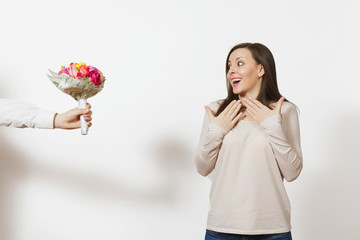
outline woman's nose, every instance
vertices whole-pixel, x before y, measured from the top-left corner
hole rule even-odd
[[[234,68],[230,66],[229,67],[228,73],[231,74],[229,73],[234,73]]]

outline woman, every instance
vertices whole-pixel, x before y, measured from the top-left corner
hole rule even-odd
[[[216,101],[205,107],[206,111],[199,143],[197,149],[195,161],[198,172],[205,177],[214,170],[213,180],[210,193],[210,202],[205,240],[219,239],[276,239],[287,240],[292,239],[290,219],[291,206],[283,182],[284,177],[289,183],[296,179],[303,168],[298,115],[296,106],[281,96],[278,89],[276,77],[275,63],[271,51],[265,46],[258,43],[245,43],[234,46],[229,52],[226,62],[226,72],[228,95],[226,99]]]

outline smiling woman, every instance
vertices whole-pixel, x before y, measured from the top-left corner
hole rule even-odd
[[[221,104],[215,115],[219,115],[231,101],[245,98],[248,95],[258,99],[262,104],[271,109],[271,103],[278,101],[281,97],[277,84],[275,61],[271,52],[267,47],[259,43],[243,43],[235,46],[230,50],[226,60],[227,89],[228,95],[226,99]],[[288,101],[285,97],[284,101]]]
[[[268,47],[258,43],[244,43],[235,46],[230,50],[226,62],[226,74],[228,93],[227,98],[213,102],[207,107],[200,138],[195,158],[196,167],[199,173],[204,176],[214,172],[210,195],[210,202],[205,239],[278,239],[291,240],[291,208],[284,184],[284,178],[289,182],[295,180],[303,169],[300,139],[300,131],[298,115],[296,106],[280,95],[277,85],[274,59]]]

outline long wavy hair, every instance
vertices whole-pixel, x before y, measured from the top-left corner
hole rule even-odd
[[[277,81],[275,63],[273,56],[271,52],[265,45],[258,43],[241,43],[233,47],[228,54],[225,67],[227,76],[229,69],[228,63],[229,59],[231,53],[237,49],[242,48],[247,48],[251,53],[253,58],[257,64],[262,64],[265,72],[262,80],[260,92],[256,99],[269,108],[273,109],[269,104],[273,102],[277,102],[282,96],[280,93],[277,85]],[[226,82],[228,95],[220,105],[215,115],[218,116],[228,105],[231,101],[239,99],[238,95],[233,93],[233,90],[230,82],[226,78]],[[288,101],[285,97],[284,101]],[[242,108],[246,108],[243,105]]]

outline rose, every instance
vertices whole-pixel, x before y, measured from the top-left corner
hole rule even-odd
[[[85,75],[79,71],[76,76],[77,80],[79,78],[81,78],[85,77]]]
[[[91,70],[93,71],[89,71],[88,76],[89,77],[91,78],[91,82],[92,82],[96,85],[100,85],[102,83],[101,78],[101,76],[99,72],[97,71],[99,70]]]
[[[77,78],[78,72],[75,64],[73,63],[71,63],[69,67],[69,75],[74,78]]]
[[[87,77],[91,79],[91,83],[92,82],[96,85],[101,85],[104,81],[104,77],[101,71],[96,68],[97,67],[90,66],[86,66],[86,64],[82,62],[78,63],[70,63],[70,65],[68,68],[62,67],[61,72],[60,70],[58,74],[64,73],[67,74],[73,78],[83,78]]]
[[[58,72],[59,76],[61,73],[65,73],[65,74],[69,75],[69,69],[67,68],[63,68]]]
[[[89,74],[88,67],[87,69],[86,65],[79,65],[79,72],[77,73],[76,78],[88,77],[88,72]]]
[[[104,81],[104,77],[101,71],[99,69],[98,71],[100,75],[100,79],[101,83]]]
[[[87,66],[87,68],[89,72],[92,71],[97,71],[99,70],[95,67],[91,66]]]
[[[86,65],[81,65],[80,68],[80,73],[84,76],[82,77],[87,77],[89,72],[88,67],[87,69]]]
[[[91,83],[92,82],[96,85],[100,85],[104,80],[104,78],[102,72],[97,69],[97,68],[92,66],[88,66],[88,77],[92,78],[91,79]]]
[[[78,63],[75,63],[75,65],[78,71],[80,71],[80,67],[84,65],[85,67],[86,65],[86,63],[82,62]]]
[[[81,62],[82,63],[71,63],[69,67],[67,68],[66,68],[62,66],[62,68],[60,72],[57,74],[65,73],[74,78],[78,78],[76,79],[83,77],[87,77],[89,71],[88,70],[85,63]]]

